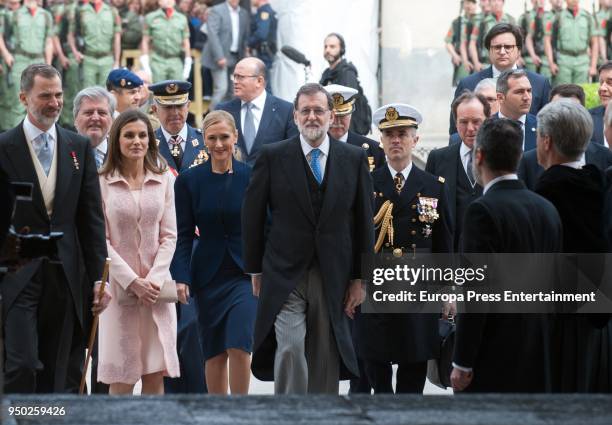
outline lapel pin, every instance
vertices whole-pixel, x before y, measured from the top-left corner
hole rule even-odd
[[[79,170],[79,163],[77,158],[76,153],[75,151],[71,151],[70,154],[72,158],[74,167],[77,170]]]
[[[197,139],[193,139],[191,142],[191,143],[193,147],[197,147],[199,144]]]

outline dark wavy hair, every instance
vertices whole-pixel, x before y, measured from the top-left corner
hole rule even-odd
[[[144,169],[157,174],[163,174],[167,169],[167,163],[164,158],[159,155],[159,150],[154,131],[147,115],[136,109],[130,109],[120,114],[114,121],[109,132],[109,141],[107,157],[105,162],[98,174],[106,176],[112,175],[116,172],[122,175],[123,167],[123,157],[121,153],[119,141],[122,129],[128,124],[133,122],[140,121],[146,124],[149,143],[147,152],[144,159]]]

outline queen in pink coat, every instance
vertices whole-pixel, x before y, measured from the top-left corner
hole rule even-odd
[[[161,286],[171,279],[169,269],[175,248],[177,235],[173,185],[174,180],[163,159],[159,159],[157,145],[151,125],[145,114],[135,110],[123,112],[116,120],[110,130],[108,157],[100,173],[100,181],[106,225],[107,248],[112,261],[110,269],[110,289],[113,297],[110,305],[100,317],[98,381],[110,384],[110,394],[132,394],[135,383],[142,379],[142,394],[163,394],[163,376],[179,377],[179,365],[176,346],[177,332],[176,308],[172,303],[157,302]],[[118,291],[126,291],[139,301],[133,305],[118,305]]]

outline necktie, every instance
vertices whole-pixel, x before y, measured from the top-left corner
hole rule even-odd
[[[246,110],[245,118],[243,128],[243,135],[245,143],[247,149],[247,153],[250,153],[255,139],[256,133],[255,125],[252,110],[253,105],[250,102],[245,104]]]
[[[105,154],[101,151],[97,149],[94,149],[95,158],[96,166],[97,169],[101,168],[102,164],[103,165]]]
[[[183,151],[182,146],[181,148],[182,139],[180,135],[175,135],[171,137],[169,142],[171,146],[170,152],[174,160],[177,170],[180,170],[182,161]]]
[[[48,175],[51,166],[53,154],[53,147],[49,141],[49,135],[46,133],[41,133],[34,141],[34,148],[40,163],[44,170],[46,175]]]
[[[472,187],[475,185],[475,179],[473,174],[472,163],[472,150],[470,150],[467,155],[468,155],[468,160],[466,168],[466,173],[469,181]]]
[[[400,194],[405,182],[404,177],[402,173],[398,172],[395,176],[394,178],[395,188],[397,193]]]
[[[314,177],[320,185],[323,179],[321,170],[319,160],[321,153],[321,151],[317,148],[310,151],[310,166],[312,170]]]

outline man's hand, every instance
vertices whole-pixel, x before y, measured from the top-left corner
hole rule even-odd
[[[559,68],[557,64],[555,63],[551,63],[550,66],[551,73],[554,77],[555,76],[558,74],[559,70]]]
[[[217,61],[217,65],[221,68],[225,68],[227,63],[227,60],[224,58],[222,58]]]
[[[597,67],[595,66],[591,66],[589,70],[589,75],[590,77],[594,77],[597,76]]]
[[[181,283],[176,283],[177,293],[178,299],[181,304],[188,304],[188,300],[190,296],[189,287],[187,284]]]
[[[365,290],[360,279],[356,279],[351,281],[347,289],[345,294],[344,305],[344,312],[349,318],[353,319],[356,307],[362,304],[365,299]]]
[[[449,316],[453,317],[456,315],[456,311],[457,307],[455,302],[445,302],[443,303],[442,312],[442,317],[446,320],[448,320]]]
[[[101,286],[101,281],[96,281],[94,285],[93,298],[93,302],[92,311],[94,315],[98,315],[104,311],[108,306],[112,297],[109,291],[106,290],[104,291],[101,299],[99,299]],[[105,287],[110,286],[106,282]]]
[[[14,58],[11,53],[6,52],[8,53],[4,56],[3,57],[4,61],[9,68],[13,68],[12,67],[14,63]]]
[[[542,65],[542,61],[540,57],[536,55],[532,57],[532,61],[533,61],[535,66],[538,67]]]
[[[68,58],[64,55],[60,56],[58,56],[58,58],[63,69],[65,70],[69,68],[70,66],[70,62]]]
[[[469,386],[473,378],[473,372],[467,372],[460,370],[456,368],[453,368],[451,374],[451,384],[454,391],[462,391]]]
[[[75,61],[80,64],[83,60],[83,54],[80,52],[78,51],[74,53]]]
[[[141,303],[148,306],[155,304],[160,293],[160,288],[156,285],[141,278],[137,278],[128,286],[127,290],[131,292],[136,295]]]
[[[261,285],[261,280],[262,276],[263,275],[260,274],[256,275],[251,275],[251,279],[253,291],[253,295],[256,297],[259,297]]]
[[[456,55],[453,55],[451,59],[454,66],[458,66],[460,65],[462,61],[461,57],[455,54]]]

